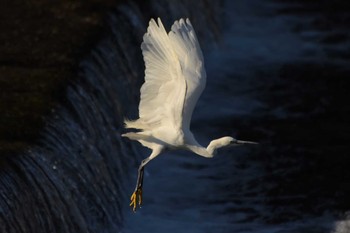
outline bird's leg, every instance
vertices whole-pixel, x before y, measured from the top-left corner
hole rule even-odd
[[[131,196],[131,201],[130,206],[132,206],[134,213],[136,210],[137,205],[140,206],[141,206],[142,202],[142,189],[144,172],[144,168],[146,164],[161,153],[163,149],[163,146],[159,145],[152,149],[152,152],[150,156],[142,161],[139,167],[138,172],[138,176],[135,190]]]
[[[144,171],[144,167],[150,160],[150,158],[145,158],[141,163],[138,170],[138,176],[136,185],[135,190],[131,196],[131,201],[130,206],[132,206],[134,213],[136,210],[137,205],[140,206],[141,206],[142,202],[142,190]]]

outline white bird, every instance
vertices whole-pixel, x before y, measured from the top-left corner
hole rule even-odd
[[[189,19],[182,19],[174,22],[169,33],[167,33],[160,19],[158,17],[158,25],[154,19],[150,20],[148,28],[143,38],[143,42],[141,47],[145,64],[145,81],[140,90],[141,94],[139,106],[139,118],[133,121],[125,120],[125,128],[131,128],[138,129],[138,132],[129,132],[121,135],[140,142],[144,146],[149,148],[153,151],[150,156],[142,161],[138,170],[138,175],[136,187],[131,197],[131,202],[130,204],[135,212],[137,205],[142,205],[142,189],[144,168],[146,164],[167,149],[185,149],[210,159],[214,156],[216,149],[229,145],[256,144],[255,142],[241,141],[228,136],[211,141],[206,148],[200,145],[196,140],[190,130],[190,122],[194,108],[198,99],[205,87],[206,81],[206,73],[204,67],[204,59],[194,30]]]

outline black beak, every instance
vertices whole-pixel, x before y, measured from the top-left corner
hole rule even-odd
[[[260,143],[249,141],[235,140],[237,141],[233,141],[232,144],[233,145],[257,145]]]

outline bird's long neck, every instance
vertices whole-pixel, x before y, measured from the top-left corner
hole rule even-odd
[[[187,145],[187,149],[197,154],[207,158],[211,158],[215,155],[213,154],[212,154],[204,147],[198,144],[199,145]]]
[[[222,147],[227,146],[227,144],[226,143],[222,143],[222,138],[217,138],[219,139],[212,140],[209,144],[206,149],[208,152],[209,153],[215,155],[217,149],[221,148]]]
[[[187,148],[191,151],[197,154],[207,158],[212,158],[215,154],[217,149],[221,147],[226,146],[226,144],[221,143],[221,138],[213,140],[212,140],[206,148],[202,146],[197,142],[194,143],[190,145],[187,145]]]

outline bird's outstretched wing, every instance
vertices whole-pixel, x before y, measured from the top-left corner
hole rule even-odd
[[[147,32],[143,38],[143,42],[141,46],[146,67],[145,74],[145,82],[141,88],[141,97],[139,107],[139,118],[135,121],[125,121],[127,127],[145,130],[165,125],[172,126],[176,128],[189,129],[192,113],[197,101],[205,86],[206,78],[202,53],[195,33],[190,21],[181,19],[173,24],[171,31],[167,34],[160,19],[158,17],[158,24],[152,19],[149,24]]]

